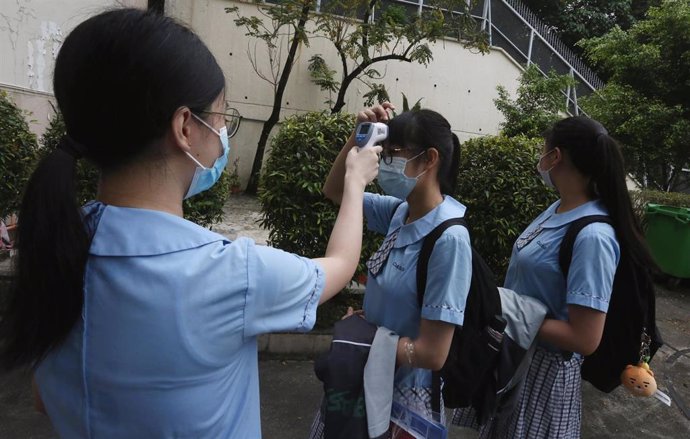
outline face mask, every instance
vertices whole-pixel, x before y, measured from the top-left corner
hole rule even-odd
[[[540,165],[543,158],[555,150],[554,149],[542,155],[541,155],[537,164],[537,170],[539,173],[546,186],[555,189],[555,186],[550,176],[550,172],[553,168],[553,166],[547,170],[542,170]]]
[[[379,166],[379,173],[377,179],[379,184],[385,193],[404,201],[414,188],[420,176],[427,172],[424,171],[415,177],[407,177],[404,173],[407,163],[421,156],[423,152],[409,159],[398,157],[392,157],[391,164],[387,164],[382,160]]]
[[[226,127],[221,128],[219,132],[204,121],[195,115],[192,115],[196,118],[220,137],[223,148],[223,153],[215,161],[212,167],[208,168],[204,166],[188,152],[186,153],[197,165],[195,172],[186,195],[183,199],[186,199],[211,188],[219,179],[227,164],[229,151],[229,140]]]

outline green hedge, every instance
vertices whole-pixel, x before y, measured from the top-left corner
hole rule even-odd
[[[461,146],[460,171],[457,188],[457,197],[468,209],[466,217],[469,225],[472,244],[483,257],[501,284],[506,272],[514,242],[527,225],[557,198],[557,194],[545,186],[536,172],[536,166],[543,140],[523,137],[488,136],[469,140]]]
[[[223,208],[228,199],[230,192],[230,174],[227,169],[221,174],[218,181],[212,188],[184,201],[183,207],[184,211],[184,217],[188,220],[205,227],[209,227],[221,221],[223,216]]]
[[[269,230],[269,244],[286,251],[309,257],[322,257],[325,253],[326,247],[339,208],[324,197],[321,190],[333,162],[354,128],[355,119],[352,115],[320,113],[316,112],[291,117],[285,120],[272,142],[270,156],[265,164],[258,196],[262,206],[262,226]],[[362,254],[356,276],[366,273],[364,263],[380,245],[381,237],[366,231],[363,243]]]
[[[220,180],[210,189],[185,201],[183,205],[185,218],[198,224],[207,227],[218,222],[222,219],[224,205],[229,195],[230,187],[230,178],[227,171],[221,175]],[[86,160],[80,160],[77,166],[77,179],[78,201],[82,205],[91,200],[95,199],[98,187],[99,171]],[[39,157],[44,157],[54,150],[65,133],[64,119],[57,110],[41,140],[42,149],[40,150]]]
[[[34,165],[38,147],[36,137],[30,130],[25,118],[25,114],[9,97],[5,92],[0,91],[0,219],[18,211],[24,187],[32,171]]]

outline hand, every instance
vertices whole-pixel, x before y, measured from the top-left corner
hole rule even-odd
[[[392,104],[388,102],[383,103],[363,110],[357,113],[357,124],[364,122],[386,122],[390,119],[388,114],[388,110],[395,110],[395,108]]]
[[[346,169],[345,180],[356,182],[361,185],[362,190],[377,177],[379,166],[379,155],[382,150],[380,145],[370,147],[362,148],[353,147],[348,153],[346,161]]]
[[[347,313],[340,319],[343,320],[353,315],[357,315],[362,318],[365,318],[364,311],[362,310],[355,310],[351,307],[348,307]]]

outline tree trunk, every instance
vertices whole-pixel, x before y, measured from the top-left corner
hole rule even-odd
[[[263,126],[262,131],[257,147],[248,184],[245,191],[247,194],[256,195],[258,190],[261,170],[267,142],[271,131],[279,120],[281,108],[282,100],[293,65],[297,50],[303,39],[298,33],[303,33],[308,18],[311,7],[311,3],[307,3],[302,9],[300,19],[296,27],[295,31],[281,76],[279,80],[275,95],[271,114],[265,122]]]
[[[277,124],[280,111],[280,102],[276,96],[276,102],[278,102],[278,106],[277,111],[275,104],[272,112],[269,118],[265,121],[257,146],[257,148],[252,167],[249,180],[246,188],[244,192],[251,195],[255,195],[257,194],[263,160],[265,152],[265,149],[270,133],[275,125]]]
[[[364,69],[360,66],[344,78],[341,83],[336,101],[334,105],[331,110],[331,113],[334,114],[339,113],[345,104],[345,95],[347,90],[349,86]],[[369,64],[366,64],[365,67],[369,67]]]
[[[339,113],[345,104],[345,93],[347,89],[347,86],[349,86],[349,81],[347,84],[343,81],[339,90],[337,98],[331,110],[331,114],[335,114]]]

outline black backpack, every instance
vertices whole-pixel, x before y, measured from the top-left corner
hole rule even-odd
[[[648,268],[637,265],[625,252],[621,252],[619,264],[615,274],[610,302],[601,341],[595,352],[585,358],[581,372],[582,379],[588,381],[602,392],[609,393],[621,383],[620,376],[627,364],[637,364],[640,359],[641,338],[645,332],[650,338],[649,354],[650,359],[663,343],[655,320],[655,292],[653,280]],[[559,263],[563,275],[567,280],[575,240],[578,234],[585,226],[599,221],[614,226],[609,216],[594,215],[581,218],[571,223],[561,243],[559,254]]]
[[[485,392],[480,390],[495,387],[494,371],[498,358],[502,335],[506,323],[501,319],[501,300],[493,274],[482,258],[473,248],[472,253],[472,272],[471,283],[466,303],[463,325],[456,327],[447,359],[442,369],[432,374],[432,410],[440,413],[440,379],[444,378],[443,399],[446,407],[453,408],[474,406],[479,412],[488,412],[495,404],[495,400],[485,400],[494,396],[496,392]],[[417,271],[417,280],[418,303],[422,308],[427,276],[427,267],[435,243],[447,228],[455,225],[468,226],[463,218],[453,218],[443,222],[425,237],[418,260]]]

